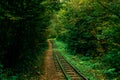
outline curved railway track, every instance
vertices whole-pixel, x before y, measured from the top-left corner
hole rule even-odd
[[[79,71],[66,60],[58,51],[55,51],[53,54],[55,63],[56,69],[61,75],[60,80],[89,80],[83,76]]]

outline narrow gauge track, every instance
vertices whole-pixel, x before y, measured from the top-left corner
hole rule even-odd
[[[53,54],[55,62],[56,68],[57,70],[58,68],[58,71],[62,73],[60,80],[89,80],[83,76],[78,70],[67,61],[65,59],[58,51],[55,51]]]

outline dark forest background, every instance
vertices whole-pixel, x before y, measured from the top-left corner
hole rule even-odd
[[[42,67],[43,63],[43,59],[44,54],[43,53],[47,46],[46,40],[49,38],[56,38],[56,39],[65,43],[68,45],[68,51],[70,51],[74,52],[74,55],[82,54],[86,56],[92,57],[92,59],[99,58],[105,64],[103,65],[109,65],[112,73],[111,74],[115,76],[118,76],[120,72],[120,60],[119,62],[120,56],[120,0],[88,0],[90,1],[82,0],[66,0],[61,2],[58,0],[13,0],[11,1],[7,0],[4,0],[0,1],[0,78],[4,78],[6,79],[13,75],[15,75],[15,77],[20,77],[22,73],[24,74],[28,73],[33,69],[33,73],[38,74],[42,74],[42,72],[36,72],[36,66],[39,60],[40,62],[40,66],[38,67]],[[23,80],[25,79],[20,79]]]

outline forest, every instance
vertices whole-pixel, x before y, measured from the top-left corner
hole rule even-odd
[[[120,42],[120,31],[119,33],[120,27],[120,0],[15,0],[11,1],[7,0],[3,0],[1,1],[0,2],[0,79],[3,80],[37,80],[39,79],[35,79],[40,75],[45,73],[42,70],[44,59],[44,52],[47,48],[48,46],[46,40],[49,39],[54,39],[56,43],[56,44],[60,42],[64,44],[60,45],[65,49],[70,56],[76,56],[80,59],[84,59],[83,58],[87,61],[94,61],[95,65],[94,66],[97,70],[96,66],[99,66],[101,68],[105,68],[105,70],[101,72],[107,79],[104,80],[119,80],[120,78]],[[92,80],[96,80],[94,79],[89,79]],[[104,79],[99,79],[102,80]]]

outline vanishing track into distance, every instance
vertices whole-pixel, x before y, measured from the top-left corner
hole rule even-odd
[[[83,76],[80,72],[81,71],[79,71],[65,59],[58,51],[54,51],[53,55],[56,68],[57,72],[62,75],[60,75],[60,80],[89,80]]]

